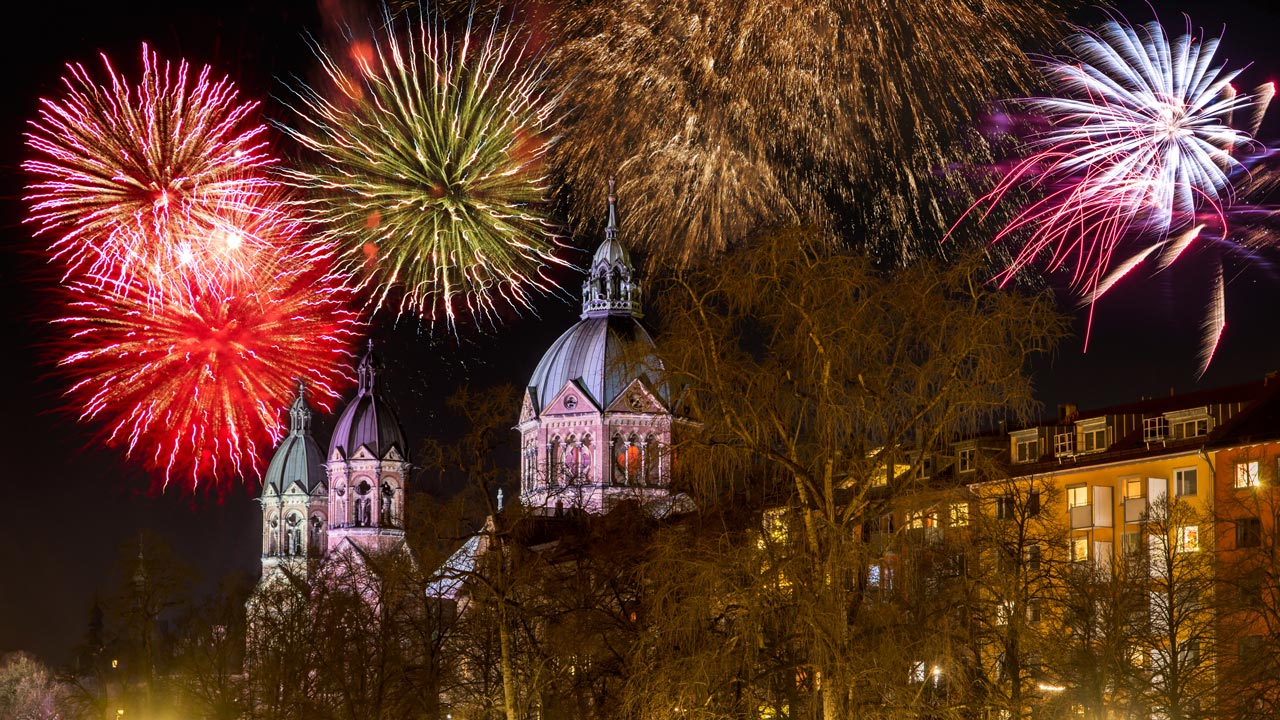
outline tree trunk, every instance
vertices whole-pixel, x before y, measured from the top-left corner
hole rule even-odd
[[[510,631],[508,625],[505,604],[500,605],[499,618],[500,659],[502,676],[505,712],[506,720],[518,720],[518,714],[516,708],[516,695],[513,676],[513,664]]]

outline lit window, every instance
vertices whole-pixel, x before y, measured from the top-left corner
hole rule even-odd
[[[969,515],[970,508],[968,503],[964,502],[958,502],[950,504],[950,526],[957,527],[967,526],[970,520]]]
[[[927,511],[917,511],[908,513],[907,518],[907,529],[914,529],[933,528],[937,526],[937,513],[932,509]]]
[[[874,588],[880,588],[882,577],[882,570],[880,565],[873,563],[868,567],[868,586]]]
[[[919,683],[925,682],[927,675],[927,670],[926,663],[922,661],[916,661],[911,664],[909,676],[910,682]]]
[[[1144,497],[1145,491],[1145,484],[1142,478],[1131,478],[1126,480],[1125,489],[1125,498],[1128,499],[1140,498]]]
[[[1070,554],[1070,558],[1071,562],[1084,562],[1088,560],[1089,554],[1089,544],[1087,536],[1071,537]]]
[[[1179,552],[1194,552],[1199,550],[1198,533],[1198,526],[1181,526],[1177,528],[1177,543],[1176,547]]]
[[[1067,488],[1067,503],[1069,508],[1085,506],[1089,504],[1088,497],[1088,488],[1084,485],[1081,485]]]
[[[974,470],[974,462],[975,450],[972,448],[967,448],[958,451],[958,472],[970,472]]]
[[[1235,463],[1235,479],[1234,488],[1241,488],[1258,487],[1260,484],[1260,478],[1259,465],[1258,461],[1248,461]]]
[[[584,484],[589,480],[590,472],[590,450],[584,442],[577,440],[571,436],[567,443],[563,454],[564,460],[563,472],[567,485]]]

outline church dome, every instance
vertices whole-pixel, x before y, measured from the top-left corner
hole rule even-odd
[[[343,458],[349,458],[363,445],[377,458],[383,458],[394,447],[403,459],[408,457],[405,438],[397,417],[391,407],[378,394],[375,360],[371,346],[358,368],[359,384],[356,397],[347,405],[337,419],[329,447],[330,457],[336,449]]]
[[[540,411],[569,381],[577,381],[599,408],[603,409],[613,402],[633,380],[640,378],[666,402],[670,399],[655,384],[664,368],[655,353],[655,345],[650,335],[635,317],[616,313],[584,317],[552,344],[538,364],[529,382],[534,395],[535,408]]]
[[[600,409],[606,408],[638,377],[665,402],[670,403],[664,388],[656,387],[663,369],[651,337],[641,324],[641,286],[634,274],[629,254],[618,238],[613,182],[610,180],[609,213],[604,241],[594,254],[587,279],[583,285],[583,318],[552,344],[538,364],[529,382],[535,407],[538,412],[570,381],[577,381]]]
[[[278,447],[269,464],[264,479],[264,492],[269,490],[282,495],[296,482],[308,496],[323,487],[325,476],[323,469],[324,458],[318,444],[310,433],[311,412],[305,400],[304,387],[299,383],[298,395],[290,409],[290,431]]]

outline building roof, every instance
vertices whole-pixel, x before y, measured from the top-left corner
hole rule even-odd
[[[366,447],[376,458],[384,458],[393,447],[403,458],[408,459],[408,451],[404,434],[394,410],[378,393],[377,362],[370,343],[370,348],[358,366],[359,383],[356,396],[344,409],[338,417],[329,447],[330,457],[337,450],[343,458],[350,458],[361,446]]]
[[[536,411],[540,411],[569,381],[577,381],[598,407],[603,409],[611,403],[637,378],[645,382],[669,408],[670,400],[663,386],[658,385],[663,369],[652,338],[636,318],[617,314],[584,318],[574,325],[550,346],[537,366],[529,382]]]
[[[1055,457],[1051,446],[1043,448],[1044,456],[1037,462],[1014,465],[1018,474],[1035,474],[1096,466],[1117,462],[1128,462],[1194,451],[1215,449],[1280,438],[1280,379],[1273,374],[1252,382],[1126,403],[1078,413],[1069,420],[1059,419],[1042,423],[1039,427],[1063,431],[1082,421],[1116,418],[1116,424],[1110,426],[1114,434],[1105,450]],[[1142,420],[1205,407],[1216,423],[1206,435],[1147,440]],[[1125,432],[1118,432],[1122,419]]]

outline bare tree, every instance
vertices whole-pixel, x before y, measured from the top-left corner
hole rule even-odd
[[[1152,712],[1174,720],[1194,719],[1212,710],[1217,650],[1215,639],[1215,544],[1208,515],[1197,510],[1192,504],[1179,498],[1163,495],[1150,502],[1145,529],[1147,579],[1138,588],[1146,593],[1145,618],[1139,617],[1131,624],[1134,665],[1142,667],[1127,693]]]
[[[732,254],[718,265],[679,276],[659,296],[663,330],[658,343],[673,386],[688,388],[686,406],[703,430],[676,449],[682,485],[702,508],[719,506],[725,497],[754,508],[790,507],[785,554],[761,581],[784,586],[788,623],[777,625],[783,642],[771,651],[781,662],[764,677],[805,689],[823,718],[840,718],[901,693],[888,679],[898,670],[885,670],[868,684],[866,639],[880,637],[877,617],[868,611],[869,567],[879,557],[862,532],[902,495],[918,489],[924,455],[958,436],[1030,407],[1030,384],[1022,371],[1028,358],[1051,347],[1063,327],[1047,300],[993,290],[977,261],[938,266],[922,264],[890,277],[879,275],[865,258],[829,252],[811,232],[795,231],[766,238],[753,248]],[[701,622],[719,621],[725,644],[759,648],[759,628],[770,625],[759,607],[767,603],[765,592],[730,576],[721,600],[706,597]],[[728,572],[743,573],[753,560],[741,557],[724,564]],[[756,667],[735,670],[747,684],[760,684]],[[911,668],[901,662],[904,683]]]
[[[979,704],[1006,718],[1028,718],[1044,698],[1046,653],[1058,642],[1052,630],[1055,600],[1061,589],[1054,580],[1063,574],[1088,573],[1095,567],[1089,563],[1071,564],[1066,556],[1067,529],[1050,508],[1061,499],[1054,484],[1040,479],[1011,478],[1003,462],[983,463],[980,470],[987,480],[979,485],[981,511],[974,515],[972,541],[979,560],[973,572],[974,655]]]

